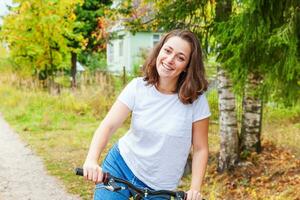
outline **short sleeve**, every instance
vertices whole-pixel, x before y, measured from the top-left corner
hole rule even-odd
[[[137,78],[134,78],[133,80],[129,82],[125,88],[124,88],[120,94],[117,99],[123,103],[131,110],[133,110],[135,102],[136,89],[137,85]]]
[[[211,115],[209,107],[208,102],[204,94],[202,94],[193,104],[193,122],[194,122],[207,118]]]

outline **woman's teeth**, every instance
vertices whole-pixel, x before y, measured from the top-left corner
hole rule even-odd
[[[163,68],[169,71],[173,70],[173,69],[164,64],[162,64]]]

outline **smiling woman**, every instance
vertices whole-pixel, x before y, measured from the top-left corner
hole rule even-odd
[[[166,34],[158,43],[144,65],[144,77],[139,77],[132,80],[121,93],[112,107],[94,134],[86,160],[83,166],[85,179],[98,183],[95,191],[94,200],[120,199],[124,196],[128,199],[132,194],[129,188],[117,194],[103,189],[102,182],[103,172],[108,172],[114,176],[128,181],[138,187],[153,190],[173,190],[178,187],[191,146],[193,150],[192,178],[190,188],[187,192],[187,200],[201,200],[200,191],[205,172],[208,156],[208,120],[210,113],[207,101],[203,93],[207,88],[207,82],[204,75],[204,68],[199,40],[192,32],[185,30],[175,30]],[[111,135],[118,129],[128,116],[131,111],[131,127],[126,133],[110,151],[100,167],[97,162]]]

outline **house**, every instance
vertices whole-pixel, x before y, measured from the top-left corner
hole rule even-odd
[[[76,65],[76,71],[80,73],[81,72],[85,71],[85,67],[79,62],[77,60]]]
[[[146,52],[148,54],[153,47],[160,39],[162,35],[161,31],[160,33],[149,32],[138,32],[134,34],[128,31],[121,27],[112,31],[116,34],[116,37],[108,42],[107,49],[107,66],[109,71],[113,72],[118,73],[122,72],[124,67],[125,67],[126,72],[132,73],[134,68],[142,65],[144,60],[142,54]]]

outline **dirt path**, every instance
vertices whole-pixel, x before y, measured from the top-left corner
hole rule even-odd
[[[56,179],[47,174],[44,168],[42,161],[20,140],[17,134],[13,132],[7,123],[5,122],[0,113],[0,200],[74,200],[78,200],[81,198],[70,195],[65,192],[61,183]]]

